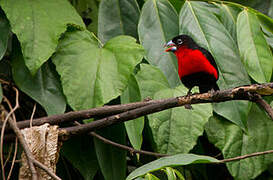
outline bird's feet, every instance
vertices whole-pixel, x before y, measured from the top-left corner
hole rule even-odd
[[[193,109],[191,105],[192,104],[187,104],[183,107],[185,107],[185,109],[193,110]],[[190,97],[192,95],[191,90],[191,88],[190,88],[186,96],[186,97]]]

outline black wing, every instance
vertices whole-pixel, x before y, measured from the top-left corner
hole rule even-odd
[[[201,51],[209,61],[212,66],[217,70],[217,74],[219,74],[219,72],[218,69],[217,65],[213,57],[210,52],[205,49],[201,47],[196,48]],[[219,77],[219,75],[218,75],[218,79]]]

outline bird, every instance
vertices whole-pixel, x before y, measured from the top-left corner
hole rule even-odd
[[[164,50],[167,52],[171,52],[175,54],[177,59],[178,65],[178,74],[181,81],[189,90],[188,91],[187,96],[191,95],[191,91],[193,87],[198,86],[199,88],[199,93],[203,93],[213,91],[218,91],[219,88],[216,82],[219,78],[219,73],[216,62],[210,52],[204,48],[200,46],[188,35],[183,34],[178,36],[177,36],[165,44],[166,49]]]

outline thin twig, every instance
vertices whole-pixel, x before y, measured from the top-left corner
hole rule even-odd
[[[15,110],[19,108],[19,92],[14,86],[13,89],[16,93],[16,103],[14,108],[13,109],[10,103],[6,97],[3,97],[4,101],[6,101],[6,102],[11,110],[7,115],[6,117],[4,116],[2,116],[6,118],[5,119],[3,124],[3,128],[1,130],[1,145],[0,150],[1,158],[1,162],[2,172],[3,180],[5,180],[5,176],[3,162],[3,142],[5,127],[8,121],[8,120],[12,114],[14,121],[15,119],[15,115],[13,114]],[[4,113],[5,113],[5,111],[1,111]]]
[[[61,178],[60,178],[50,170],[44,165],[37,160],[35,159],[33,159],[33,162],[35,165],[36,166],[43,170],[55,180],[61,180]]]
[[[151,152],[149,151],[139,150],[129,147],[128,146],[117,143],[103,137],[94,132],[89,132],[89,134],[100,140],[105,143],[125,150],[130,152],[131,154],[136,153],[140,154],[149,155],[157,157],[163,157],[168,156],[167,154],[163,154]]]
[[[103,137],[94,132],[89,132],[89,134],[99,139],[105,143],[108,144],[115,146],[128,151],[131,153],[137,153],[141,154],[150,155],[158,157],[165,157],[170,155],[157,153],[147,151],[137,150],[133,148],[117,143]],[[248,158],[254,157],[256,156],[268,154],[272,154],[273,152],[273,150],[267,150],[269,151],[257,152],[253,153],[244,155],[231,158],[220,160],[216,163],[218,164],[221,163],[226,163],[241,160]],[[77,124],[79,124],[78,121]]]
[[[234,161],[236,161],[252,157],[262,155],[268,154],[272,154],[273,152],[273,150],[267,150],[269,151],[257,152],[253,153],[244,155],[231,158],[220,160],[218,160],[220,161],[215,163],[217,164],[222,163],[226,163]]]
[[[0,156],[1,162],[2,176],[3,180],[5,180],[5,172],[3,158],[4,158],[3,155],[3,148],[4,134],[7,122],[8,122],[8,120],[6,117],[3,121],[2,130],[1,128],[1,133],[0,148],[0,154],[1,158]],[[3,118],[5,117],[3,113],[5,111],[2,111],[2,113],[1,117]]]
[[[8,155],[5,162],[4,163],[4,167],[5,167],[11,156],[12,152],[12,150],[13,146],[10,146]]]
[[[12,83],[2,79],[0,79],[0,83],[3,84],[7,84],[8,85],[12,84]]]
[[[56,180],[61,180],[59,177],[52,172],[44,165],[35,159],[32,154],[21,132],[20,133],[20,129],[16,126],[16,122],[13,121],[13,119],[9,118],[8,121],[11,127],[14,131],[26,155],[28,162],[32,175],[32,179],[34,180],[38,180],[38,177],[37,172],[34,166],[34,164],[38,167],[42,169],[46,172],[47,172],[49,176]],[[18,91],[15,92],[18,93],[18,94],[16,97],[17,100],[19,95],[19,94]],[[8,99],[6,99],[9,104],[10,106]],[[19,102],[18,105],[19,107]]]
[[[154,156],[159,157],[163,157],[168,156],[167,154],[163,154],[151,152],[149,151],[139,150],[129,147],[128,146],[117,143],[105,138],[94,132],[89,132],[90,135],[98,139],[107,144],[123,149],[130,152],[132,155],[132,153],[136,153],[141,154]],[[75,124],[79,125],[83,125],[81,124],[79,124],[81,123],[75,121]]]
[[[21,144],[24,151],[25,152],[28,164],[29,165],[32,176],[32,180],[38,180],[38,177],[37,172],[35,168],[33,163],[33,159],[34,159],[32,154],[22,134],[21,133],[19,128],[17,127],[15,119],[10,118],[10,114],[12,114],[19,106],[19,92],[16,88],[12,88],[16,91],[16,103],[15,107],[11,109],[11,111],[7,114],[6,119],[7,117],[10,126],[13,130],[20,143]],[[6,103],[7,103],[10,108],[11,108],[11,104],[7,98],[4,98]]]
[[[256,96],[255,101],[260,107],[264,109],[272,120],[273,120],[273,110],[269,104],[261,97],[262,96],[258,94],[254,95]]]
[[[30,120],[30,125],[29,125],[31,129],[32,127],[33,119],[36,109],[36,104],[35,102],[33,109]]]
[[[11,167],[9,172],[8,175],[7,180],[9,180],[11,176],[12,172],[15,162],[17,153],[18,145],[18,138],[16,138],[15,143],[15,148],[13,158],[11,163]]]
[[[33,119],[36,109],[36,104],[35,102],[33,109],[30,120],[30,123],[29,127],[30,125],[31,137],[29,138],[33,139],[33,135],[32,131],[33,133],[32,124]],[[30,148],[32,149],[32,144],[30,144]]]

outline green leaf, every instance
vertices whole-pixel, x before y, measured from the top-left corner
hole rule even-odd
[[[239,14],[237,22],[237,33],[239,49],[241,54],[242,59],[247,71],[252,78],[257,82],[261,83],[266,82],[270,82],[271,77],[272,73],[273,59],[271,51],[265,39],[260,26],[257,16],[246,9]]]
[[[93,180],[93,179],[99,168],[98,162],[97,161],[93,142],[92,144],[92,139],[88,136],[79,136],[71,138],[67,141],[65,141],[61,149],[61,153],[65,158],[69,160],[69,161],[81,174],[84,178],[86,180]]]
[[[198,104],[193,106],[192,104],[193,110],[188,110],[183,107],[175,108],[163,111],[149,115],[149,123],[153,136],[156,146],[156,151],[167,154],[186,153],[190,151],[196,144],[198,137],[203,134],[205,124],[212,115],[212,106],[209,104]],[[154,95],[154,99],[160,99],[180,96],[187,93],[188,90],[184,86],[179,86],[174,89],[166,89],[159,91]]]
[[[9,23],[3,11],[0,8],[0,60],[2,59],[6,52],[8,44],[8,40],[10,32],[10,28]]]
[[[53,64],[49,61],[44,64],[33,77],[30,72],[26,66],[25,66],[19,43],[20,42],[13,40],[12,64],[12,72],[13,78],[16,84],[19,88],[21,90],[43,106],[46,111],[48,115],[59,114],[64,113],[66,106],[66,101],[62,91],[62,89],[58,75]]]
[[[139,24],[138,26],[139,38],[146,51],[146,58],[149,63],[159,68],[166,76],[171,87],[174,87],[180,84],[177,69],[177,61],[174,55],[170,53],[165,52],[164,46],[166,42],[170,40],[174,37],[178,35],[179,31],[178,26],[178,16],[175,9],[172,6],[169,1],[163,0],[148,0],[144,5],[142,9]]]
[[[221,4],[215,3],[215,4],[219,9],[219,16],[221,21],[225,27],[231,35],[234,41],[238,40],[237,39],[236,32],[236,25],[237,17],[241,10],[239,7],[232,5],[230,5],[222,3]]]
[[[207,156],[198,155],[192,154],[179,154],[171,156],[161,158],[157,160],[153,161],[138,168],[131,173],[129,175],[126,179],[127,180],[131,180],[139,176],[142,176],[147,173],[150,172],[156,171],[169,166],[172,167],[182,166],[192,164],[198,164],[214,162],[218,162],[218,160],[214,158]]]
[[[259,109],[256,104],[253,104],[247,120],[247,125],[248,133],[246,134],[238,127],[222,118],[215,117],[211,118],[206,126],[206,130],[209,140],[217,147],[222,151],[224,158],[230,158],[247,154],[273,149],[273,123],[272,121],[263,110]],[[228,169],[231,174],[235,179],[239,179],[244,180],[253,179],[258,176],[262,172],[267,169],[268,165],[273,162],[273,155],[262,155],[238,161],[232,162],[226,164]]]
[[[166,173],[168,180],[176,180],[176,175],[173,169],[169,167],[166,167],[164,172]]]
[[[272,33],[273,33],[273,19],[259,12],[255,11],[256,15],[258,18],[262,26],[266,28],[266,30]]]
[[[163,73],[157,68],[153,66],[146,64],[141,64],[140,66],[140,70],[137,74],[136,77],[140,90],[142,98],[152,98],[157,91],[164,89],[169,88],[169,85],[167,80]]]
[[[171,169],[175,172],[176,176],[180,179],[178,180],[185,180],[184,176],[176,169],[172,169],[174,168]]]
[[[57,0],[59,1],[51,0],[46,1],[42,0],[34,0],[36,1],[23,0],[19,1],[15,0],[1,0],[0,4],[6,14],[11,26],[12,31],[16,34],[21,44],[23,54],[26,65],[32,74],[34,75],[44,62],[46,62],[56,49],[61,34],[65,32],[68,24],[72,24],[80,27],[85,29],[85,26],[82,21],[80,17],[75,10],[67,0]]]
[[[98,160],[100,167],[101,170],[105,180],[120,180],[125,179],[126,171],[126,151],[112,145],[106,144],[100,140],[95,138],[94,139],[96,152]],[[112,141],[116,142],[120,144],[124,144],[126,143],[125,132],[123,124],[119,124],[110,127],[104,128],[105,129],[99,131],[99,134],[104,137]]]
[[[60,41],[57,51],[53,59],[55,65],[58,72],[61,76],[62,85],[69,104],[74,110],[85,109],[100,106],[106,103],[122,94],[128,84],[128,80],[136,65],[142,60],[143,54],[143,50],[141,46],[135,43],[135,39],[128,36],[121,36],[114,38],[107,42],[103,48],[99,48],[94,36],[89,31],[79,31],[75,32],[67,32]]]
[[[190,35],[200,46],[205,48],[210,51],[215,60],[218,67],[220,76],[218,82],[217,82],[221,89],[225,89],[235,87],[241,85],[251,84],[250,83],[248,76],[241,61],[238,49],[236,43],[220,21],[210,10],[211,9],[206,7],[206,3],[194,1],[186,1],[180,13],[180,33]],[[225,103],[219,103],[214,105],[214,111],[218,114],[226,118],[239,126],[243,129],[245,129],[246,123],[246,119],[248,114],[248,110],[249,102],[230,101]]]
[[[145,180],[161,180],[154,175],[149,173],[148,173],[145,175]]]
[[[243,6],[247,6],[247,8],[250,7],[255,9],[255,11],[259,11],[264,14],[267,14],[269,10],[270,6],[270,1],[272,0],[263,1],[265,0],[252,0],[248,1],[242,0],[231,0],[234,2],[239,3],[239,5],[243,7]],[[228,2],[223,2],[226,3],[230,3]]]
[[[129,35],[134,37],[137,38],[137,26],[139,18],[139,15],[140,11],[137,3],[136,0],[101,0],[99,7],[98,28],[98,36],[102,43],[105,43],[112,38],[119,35]]]
[[[144,54],[144,50],[142,46],[136,43],[136,39],[133,38],[129,36],[118,36],[108,41],[104,46],[104,48],[110,51],[114,54],[118,64],[118,71],[121,76],[122,81],[125,85],[126,82],[127,84],[131,74],[135,68],[136,65],[140,63],[142,59]]]
[[[181,9],[185,1],[186,0],[169,0],[169,1],[176,10],[178,12],[180,12]]]
[[[142,141],[142,133],[144,126],[144,117],[140,117],[131,121],[127,121],[125,122],[125,126],[129,140],[130,140],[130,142],[134,148],[139,150],[141,149]],[[121,96],[121,103],[123,104],[133,102],[137,102],[142,100],[138,84],[136,80],[134,75],[131,75],[128,86],[124,92]]]
[[[193,110],[188,110],[183,107],[166,110],[161,112],[149,115],[149,123],[156,146],[157,151],[164,153],[175,154],[173,153],[189,152],[193,147],[196,143],[198,137],[202,135],[204,128],[202,128],[212,114],[212,110],[211,105],[200,104],[198,105],[193,105]],[[153,99],[159,99],[171,97],[180,96],[187,93],[187,89],[181,86],[171,90],[165,77],[159,69],[150,65],[141,64],[141,69],[138,73],[136,77],[139,85],[142,97],[153,97]],[[185,141],[181,141],[181,137],[188,140]]]

